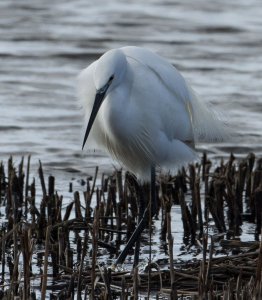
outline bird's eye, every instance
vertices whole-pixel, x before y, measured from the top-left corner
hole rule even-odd
[[[103,94],[105,93],[111,84],[113,79],[114,79],[114,75],[110,76],[110,77],[108,81],[103,87],[98,90],[98,93]]]
[[[109,86],[109,83],[108,83],[100,89],[99,88],[98,93],[103,94],[106,92]]]

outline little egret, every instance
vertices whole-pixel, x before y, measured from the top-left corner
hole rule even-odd
[[[206,104],[201,102],[176,68],[167,61],[156,54],[147,49],[131,46],[108,51],[79,74],[79,94],[85,114],[87,125],[82,147],[83,149],[88,138],[91,147],[98,147],[104,150],[144,182],[151,180],[152,194],[154,193],[155,167],[159,168],[164,171],[171,171],[196,159],[197,155],[194,148],[196,142],[212,142],[223,141],[228,135],[226,127],[217,114]],[[116,263],[122,263],[127,254],[128,249],[133,245],[146,225],[141,221],[127,246],[118,259]]]

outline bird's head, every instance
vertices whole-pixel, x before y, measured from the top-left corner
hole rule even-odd
[[[120,49],[114,49],[107,52],[96,61],[96,63],[93,74],[93,78],[96,89],[96,94],[93,106],[87,127],[84,138],[82,148],[83,149],[89,134],[101,105],[106,97],[110,92],[119,85],[126,71],[126,64],[127,66],[126,58],[124,54]]]

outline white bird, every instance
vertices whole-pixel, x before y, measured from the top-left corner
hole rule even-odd
[[[200,101],[181,75],[173,65],[156,54],[144,48],[130,46],[108,51],[79,74],[79,92],[86,119],[90,120],[83,143],[83,148],[88,136],[90,140],[89,147],[98,148],[104,150],[139,178],[145,181],[150,180],[150,170],[152,165],[158,166],[167,171],[172,170],[196,159],[197,155],[193,148],[196,142],[205,142],[222,141],[229,136],[226,127],[220,120],[217,114],[204,103]]]
[[[79,74],[79,92],[86,119],[88,123],[83,143],[83,148],[88,138],[90,142],[88,147],[98,147],[108,152],[111,156],[144,181],[150,181],[152,167],[159,167],[165,171],[170,171],[196,159],[197,155],[194,149],[195,142],[205,142],[222,141],[228,137],[227,128],[216,113],[211,110],[207,105],[199,100],[176,68],[167,61],[151,51],[137,47],[130,46],[108,51]]]

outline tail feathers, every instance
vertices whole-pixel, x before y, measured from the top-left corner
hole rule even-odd
[[[202,103],[198,98],[192,89],[189,86],[190,94],[190,113],[192,118],[192,122],[194,137],[195,142],[225,142],[231,140],[232,136],[233,136],[231,131],[228,125],[225,115],[220,112],[215,111],[210,104]]]

